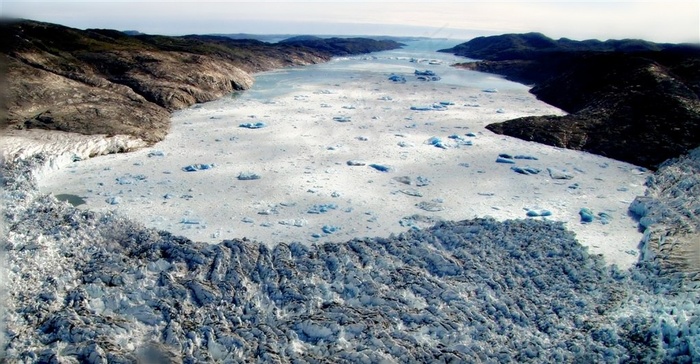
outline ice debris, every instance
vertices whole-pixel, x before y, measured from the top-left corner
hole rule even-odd
[[[428,144],[437,147],[437,148],[446,149],[448,148],[444,143],[441,138],[435,136],[430,138],[425,142]]]
[[[240,172],[238,176],[237,177],[238,180],[256,180],[261,179],[261,176],[255,173],[251,172]]]
[[[322,228],[323,233],[328,234],[332,234],[340,230],[341,230],[341,228],[336,226],[330,225],[324,225]]]
[[[193,172],[197,171],[208,170],[214,168],[215,164],[191,164],[193,165],[188,165],[184,167],[182,167],[182,170],[188,172]]]
[[[436,74],[434,71],[430,70],[422,70],[424,71],[415,70],[414,73],[414,75],[419,76],[436,76]]]
[[[320,214],[327,213],[328,211],[337,209],[337,204],[332,203],[329,203],[325,204],[320,204],[312,205],[307,211],[307,213],[312,214]]]
[[[544,209],[528,209],[527,213],[525,214],[529,217],[547,217],[552,215],[552,212],[548,210]]]
[[[497,157],[496,162],[497,163],[511,164],[515,164],[515,160],[511,157],[507,155],[502,154]]]
[[[409,196],[418,197],[423,197],[423,193],[416,189],[403,189],[398,191]]]
[[[389,166],[384,165],[380,164],[376,164],[372,163],[374,164],[369,164],[369,167],[381,172],[388,172],[392,171],[392,168]]]
[[[128,185],[135,184],[139,181],[144,181],[148,178],[144,175],[136,175],[126,174],[126,175],[116,178],[116,183],[120,185]]]
[[[405,77],[401,75],[391,74],[388,79],[391,81],[398,83],[406,83],[407,81]]]
[[[589,223],[594,221],[595,216],[591,210],[587,208],[581,208],[579,212],[580,217],[582,223]]]
[[[558,179],[562,180],[571,179],[573,178],[573,175],[565,170],[562,170],[551,167],[548,167],[547,169],[551,178],[554,179]]]
[[[437,212],[445,210],[445,209],[440,203],[431,201],[432,202],[423,201],[417,204],[416,203],[416,207],[423,210],[431,212]]]
[[[258,129],[263,128],[267,125],[263,122],[257,122],[253,123],[243,123],[239,124],[239,127],[243,128],[252,129]]]
[[[307,224],[307,220],[303,219],[289,219],[285,220],[281,220],[277,222],[281,225],[298,227],[302,227],[306,225]]]
[[[532,175],[539,174],[541,170],[534,168],[530,167],[526,167],[512,166],[511,169],[512,170],[520,174],[527,175]]]
[[[120,197],[116,196],[111,196],[105,200],[105,202],[111,205],[116,205],[120,204],[122,200]]]
[[[538,160],[538,158],[534,156],[528,155],[516,155],[512,158],[516,159],[527,160]]]

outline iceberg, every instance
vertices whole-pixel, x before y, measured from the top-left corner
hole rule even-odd
[[[261,122],[256,122],[254,123],[243,123],[239,124],[239,127],[243,128],[252,129],[258,129],[263,128],[267,125],[265,123]]]

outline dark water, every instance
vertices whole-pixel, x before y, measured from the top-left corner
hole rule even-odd
[[[57,194],[59,195],[55,195],[56,199],[60,201],[67,202],[74,206],[79,206],[85,204],[86,204],[86,200],[79,196],[71,194]]]

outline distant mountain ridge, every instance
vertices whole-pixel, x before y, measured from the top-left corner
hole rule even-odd
[[[602,41],[594,39],[579,41],[563,38],[556,40],[550,38],[540,33],[532,32],[523,34],[507,34],[496,36],[478,37],[449,49],[445,49],[440,51],[473,58],[494,61],[499,60],[526,59],[537,58],[539,54],[547,52],[579,52],[583,51],[594,52],[636,52],[659,51],[666,49],[682,47],[674,44],[659,44],[647,41],[636,39],[610,40]]]
[[[478,38],[443,51],[481,60],[457,65],[462,68],[504,75],[511,80],[533,85],[532,93],[545,102],[561,108],[571,114],[564,116],[541,116],[521,118],[487,126],[494,132],[551,145],[590,152],[654,169],[667,159],[679,156],[700,145],[700,48],[696,45],[657,44],[641,40],[577,41],[566,39],[554,40],[538,33],[527,33]]]
[[[234,91],[248,89],[253,83],[252,73],[290,66],[297,66],[325,62],[334,56],[399,48],[399,43],[358,38],[346,40],[336,39],[332,46],[309,44],[272,44],[250,39],[243,40],[209,35],[192,35],[176,37],[144,34],[106,29],[79,30],[59,25],[26,20],[5,20],[0,23],[0,61],[6,68],[6,99],[7,121],[11,126],[76,132],[86,134],[128,134],[154,144],[165,136],[169,128],[169,112],[202,102],[214,100]]]
[[[322,38],[314,36],[297,36],[280,41],[279,44],[294,45],[294,46],[307,47],[317,50],[327,51],[340,56],[361,54],[379,50],[387,50],[396,49],[404,44],[391,40],[379,40],[364,38],[339,38],[335,37],[329,38]]]

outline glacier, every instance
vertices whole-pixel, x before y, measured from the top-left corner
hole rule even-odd
[[[373,363],[414,362],[537,363],[584,362],[700,362],[700,290],[692,268],[661,275],[665,260],[643,255],[639,264],[627,272],[605,264],[600,256],[590,254],[561,223],[528,219],[499,222],[489,218],[437,223],[431,227],[386,237],[354,239],[345,243],[279,244],[273,248],[245,239],[206,244],[146,227],[115,213],[81,210],[38,191],[35,172],[43,170],[52,158],[38,154],[4,161],[1,172],[4,222],[2,276],[2,330],[0,359],[10,362],[103,363],[160,362],[183,363],[208,362],[331,362]],[[648,182],[651,195],[642,201],[664,200],[658,194],[681,182],[684,191],[696,191],[697,179],[669,177],[689,169],[666,167]],[[637,204],[635,209],[649,228],[673,223],[654,217],[660,203]],[[677,195],[683,206],[696,204],[698,195]],[[700,160],[698,152],[673,164]]]

